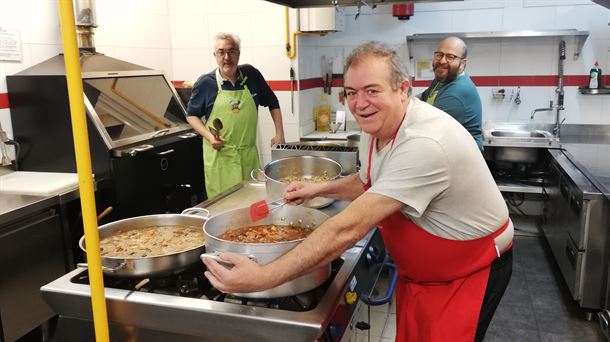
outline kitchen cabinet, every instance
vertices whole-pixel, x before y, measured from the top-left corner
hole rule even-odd
[[[58,205],[54,205],[23,216],[0,225],[0,271],[2,275],[0,279],[0,341],[15,341],[52,317],[54,313],[48,305],[42,300],[39,289],[43,285],[55,279],[66,272],[66,264],[64,250],[64,239]]]
[[[600,310],[604,304],[610,245],[610,236],[607,225],[610,221],[610,202],[568,158],[561,150],[548,150],[551,157],[550,182],[545,185],[545,191],[548,195],[548,199],[545,204],[545,217],[543,231],[572,296],[581,308],[589,310]]]

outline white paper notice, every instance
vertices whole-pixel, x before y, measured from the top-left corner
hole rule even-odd
[[[416,75],[416,79],[419,80],[433,80],[435,75],[433,69],[432,60],[416,60],[415,63]]]
[[[0,61],[22,61],[22,48],[21,43],[20,34],[18,29],[0,27]]]

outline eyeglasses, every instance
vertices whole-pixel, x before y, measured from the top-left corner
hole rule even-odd
[[[447,62],[453,62],[456,58],[459,59],[463,59],[463,57],[457,56],[453,54],[447,54],[439,51],[435,51],[433,55],[435,60],[441,60],[443,57],[444,56]]]
[[[235,49],[224,50],[220,49],[218,50],[216,50],[214,54],[215,54],[216,57],[223,57],[228,54],[230,58],[231,57],[234,57],[240,54],[239,50]]]

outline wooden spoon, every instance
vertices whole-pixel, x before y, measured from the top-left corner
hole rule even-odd
[[[219,133],[223,128],[223,125],[220,119],[219,118],[215,118],[213,121],[213,125]]]

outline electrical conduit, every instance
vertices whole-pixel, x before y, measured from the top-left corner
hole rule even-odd
[[[326,32],[306,32],[296,31],[292,33],[292,41],[290,41],[289,13],[289,7],[285,7],[285,23],[286,41],[285,52],[286,56],[290,59],[294,59],[296,55],[297,49],[296,40],[296,36],[301,35],[317,35],[322,36],[326,35]]]

